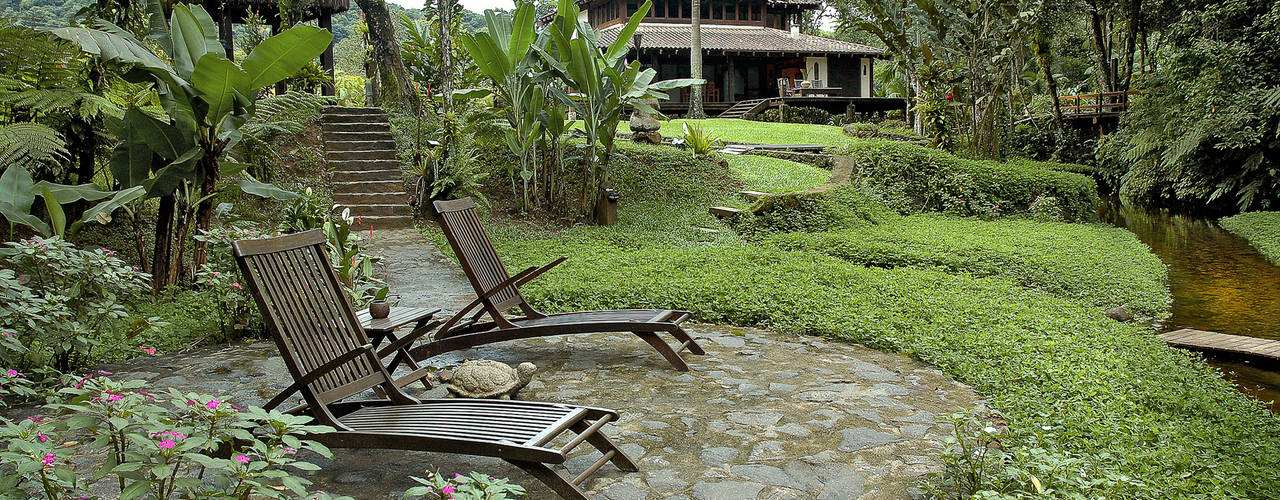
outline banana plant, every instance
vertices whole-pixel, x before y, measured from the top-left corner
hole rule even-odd
[[[649,98],[668,99],[667,90],[706,83],[701,79],[676,79],[655,82],[656,72],[653,68],[641,69],[638,61],[625,62],[629,42],[653,3],[648,0],[633,14],[608,46],[600,50],[600,33],[579,17],[579,8],[574,0],[560,0],[556,16],[547,29],[548,44],[534,48],[551,72],[574,92],[570,93],[558,86],[550,86],[550,93],[565,106],[573,109],[582,121],[588,144],[587,166],[589,174],[588,190],[596,188],[597,194],[593,197],[589,191],[584,192],[583,205],[598,203],[611,183],[609,165],[614,150],[617,129],[625,110],[629,107],[661,116],[660,112],[641,101]]]
[[[520,177],[523,183],[524,202],[526,209],[529,204],[529,183],[537,174],[530,166],[536,139],[540,134],[542,125],[538,118],[546,104],[537,58],[531,50],[546,42],[544,38],[538,36],[534,23],[535,17],[533,3],[520,1],[513,15],[486,10],[486,28],[481,31],[460,34],[459,42],[475,61],[482,74],[494,82],[493,92],[505,105],[501,111],[509,126],[504,132],[508,149],[520,159]],[[468,89],[456,91],[453,96],[472,98],[487,95],[483,90]]]
[[[25,225],[45,237],[56,235],[65,238],[72,236],[84,224],[91,221],[107,223],[114,211],[145,195],[144,187],[139,186],[118,191],[103,191],[93,184],[69,185],[51,183],[47,181],[34,182],[31,174],[24,166],[15,164],[8,167],[0,177],[0,212],[10,223],[10,232],[17,225]],[[93,201],[104,200],[85,211],[82,217],[68,225],[66,211],[63,206],[80,200]],[[31,213],[36,197],[42,199],[49,220],[48,223]]]
[[[333,38],[327,30],[299,25],[262,41],[238,64],[227,59],[212,18],[202,6],[173,2],[171,14],[166,21],[161,0],[148,1],[149,31],[147,44],[137,39],[132,33],[106,21],[98,21],[94,28],[72,27],[53,29],[52,33],[79,46],[84,51],[107,62],[133,66],[127,77],[133,82],[154,82],[167,116],[154,116],[136,109],[129,110],[118,127],[124,140],[113,151],[110,168],[123,187],[144,186],[149,196],[167,196],[187,185],[199,189],[194,201],[197,229],[208,229],[218,180],[224,172],[220,160],[225,151],[240,139],[240,127],[255,114],[255,98],[262,89],[287,78],[323,52]],[[204,262],[204,242],[197,242],[194,257],[197,266]],[[230,165],[228,170],[239,170],[242,166]]]

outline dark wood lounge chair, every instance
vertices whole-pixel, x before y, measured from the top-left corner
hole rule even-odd
[[[509,275],[480,222],[474,203],[470,198],[434,202],[445,235],[478,297],[439,328],[430,343],[418,346],[409,352],[420,359],[441,353],[506,340],[566,334],[608,332],[632,332],[650,345],[679,371],[689,371],[689,366],[679,355],[686,350],[698,356],[706,353],[680,325],[692,316],[691,312],[674,310],[637,309],[591,311],[545,314],[534,309],[520,293],[518,287],[565,261],[563,257],[541,267],[531,267],[513,276]],[[661,332],[670,333],[679,344],[674,348],[659,336]],[[520,310],[524,316],[510,318],[503,313],[514,307]],[[481,307],[469,318],[465,317],[475,307]],[[480,321],[487,314],[490,321]]]
[[[330,447],[394,449],[440,452],[497,457],[524,469],[566,499],[587,499],[578,486],[609,461],[626,472],[639,470],[633,461],[601,432],[601,427],[619,417],[611,410],[545,402],[462,399],[416,400],[400,390],[381,360],[414,340],[412,336],[401,338],[375,352],[325,255],[323,233],[317,230],[274,238],[240,241],[233,244],[235,257],[288,368],[294,382],[264,406],[274,409],[299,391],[305,403],[291,412],[309,412],[319,423],[336,428],[335,432],[308,436]],[[547,465],[564,463],[567,453],[585,442],[597,448],[604,455],[574,479],[567,480]],[[552,448],[553,442],[565,444]]]

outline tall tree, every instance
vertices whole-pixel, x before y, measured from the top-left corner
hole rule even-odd
[[[379,88],[378,95],[380,105],[401,106],[417,103],[416,95],[409,85],[411,81],[404,67],[395,28],[384,0],[357,0],[357,4],[363,13],[367,24],[372,63],[375,65]]]
[[[701,32],[701,0],[692,0],[691,17],[691,46],[690,51],[691,79],[703,79]],[[693,85],[690,89],[690,102],[688,117],[696,119],[707,118],[703,108],[703,85]]]

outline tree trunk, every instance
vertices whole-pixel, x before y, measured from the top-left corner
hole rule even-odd
[[[174,227],[176,208],[176,197],[172,193],[160,198],[156,224],[151,268],[153,293],[157,294],[170,284],[170,271],[172,264],[172,248],[171,243],[174,237]]]
[[[410,79],[405,70],[396,38],[395,28],[384,0],[356,0],[359,7],[364,13],[370,39],[371,56],[377,68],[379,85],[378,97],[381,102],[370,104],[379,105],[403,106],[417,101],[409,85]]]
[[[1036,33],[1033,37],[1032,43],[1037,61],[1042,71],[1053,104],[1054,128],[1060,127],[1062,120],[1061,104],[1059,98],[1057,85],[1052,73],[1052,54],[1048,38],[1042,33]]]
[[[1114,79],[1110,69],[1110,50],[1104,39],[1103,25],[1103,16],[1097,4],[1097,0],[1089,0],[1088,4],[1091,30],[1095,47],[1099,72],[1099,84],[1103,92],[1112,92]]]
[[[691,53],[690,57],[691,71],[691,78],[698,79],[703,78],[703,71],[701,33],[701,0],[692,0],[691,13]],[[703,108],[703,85],[692,85],[690,89],[690,102],[688,114],[688,118],[697,119],[707,118]]]
[[[1141,30],[1141,0],[1130,0],[1126,14],[1128,19],[1126,20],[1127,30],[1125,40],[1125,49],[1123,66],[1121,69],[1124,73],[1123,77],[1118,78],[1117,83],[1120,91],[1127,91],[1130,87],[1132,79],[1137,39]]]
[[[213,205],[214,201],[213,196],[219,176],[219,165],[216,153],[207,152],[201,160],[201,170],[205,172],[204,179],[200,188],[199,195],[201,200],[197,207],[196,214],[196,231],[201,232],[208,231],[211,226]],[[207,243],[198,239],[194,242],[192,269],[198,269],[207,262]]]

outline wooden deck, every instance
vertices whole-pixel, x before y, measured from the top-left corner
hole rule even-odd
[[[1276,362],[1280,362],[1280,341],[1276,340],[1226,334],[1186,328],[1180,330],[1159,334],[1158,337],[1173,346],[1214,353],[1220,353],[1243,357],[1254,358]]]

